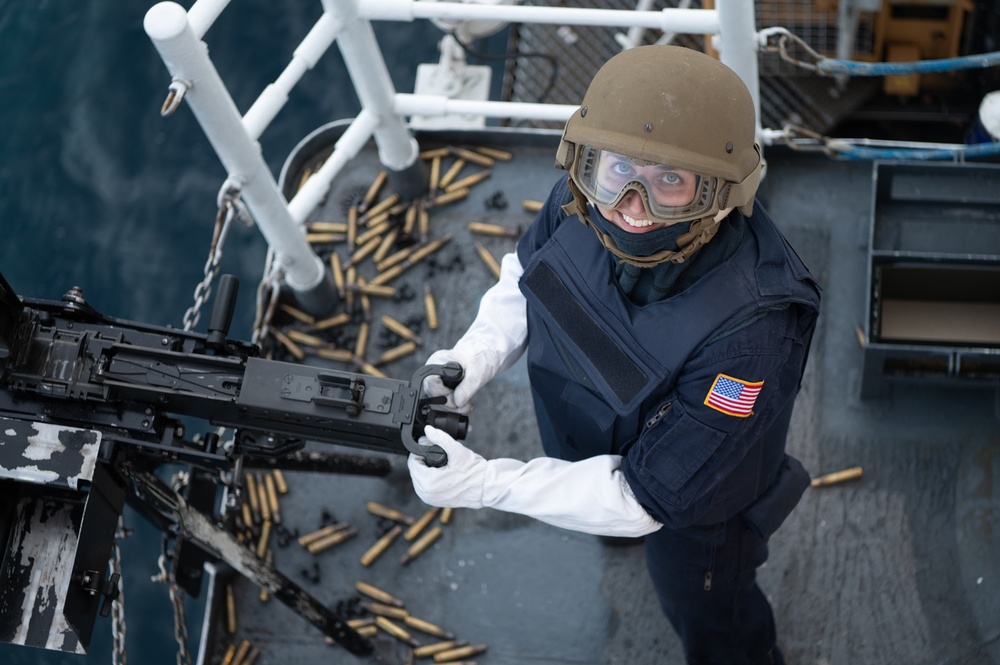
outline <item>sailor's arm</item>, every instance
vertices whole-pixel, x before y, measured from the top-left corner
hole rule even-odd
[[[565,529],[606,536],[638,537],[658,530],[662,525],[653,519],[637,501],[620,471],[621,457],[617,455],[602,455],[575,462],[543,457],[524,462],[512,459],[487,460],[467,448],[442,431],[429,427],[425,429],[427,442],[441,446],[448,454],[448,465],[438,468],[427,467],[419,456],[410,455],[408,463],[415,490],[423,501],[433,506],[476,508],[488,507],[525,515]]]

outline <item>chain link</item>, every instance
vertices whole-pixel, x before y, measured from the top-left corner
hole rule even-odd
[[[151,581],[167,584],[171,603],[173,607],[174,621],[174,635],[178,646],[178,650],[176,659],[177,665],[191,665],[191,655],[187,646],[188,636],[183,598],[183,592],[173,579],[167,569],[166,563],[169,556],[165,553],[159,556],[158,561],[159,574],[152,576]]]
[[[117,538],[127,537],[130,531],[125,528],[123,519],[120,515],[115,539],[113,543],[113,556],[109,564],[112,575],[118,574],[118,594],[112,604],[112,632],[113,640],[112,661],[113,665],[127,665],[126,646],[126,629],[125,616],[124,581],[122,576],[121,553]]]
[[[222,249],[232,221],[235,219],[248,226],[252,223],[248,212],[240,198],[240,184],[230,177],[223,185],[217,198],[218,208],[211,245],[203,272],[204,277],[194,290],[194,304],[183,315],[183,330],[188,331],[194,329],[200,318],[200,309],[211,295],[212,283],[218,273],[222,255]]]

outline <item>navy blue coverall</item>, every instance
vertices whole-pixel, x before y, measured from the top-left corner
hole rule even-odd
[[[746,225],[737,248],[692,283],[658,301],[637,305],[623,293],[615,276],[616,258],[604,249],[593,231],[560,209],[570,198],[564,179],[553,190],[541,213],[518,243],[517,252],[524,271],[519,285],[527,300],[528,336],[527,361],[536,413],[546,455],[573,461],[604,454],[623,455],[622,472],[641,505],[665,527],[646,537],[647,566],[663,610],[682,639],[688,662],[732,665],[779,662],[772,611],[756,582],[756,569],[767,560],[767,540],[796,505],[808,483],[808,473],[784,451],[794,398],[798,391],[818,313],[820,288],[758,203],[749,219],[734,211],[721,223]]]

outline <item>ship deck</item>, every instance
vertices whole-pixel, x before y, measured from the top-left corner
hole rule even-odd
[[[872,163],[832,161],[822,156],[771,149],[760,195],[773,217],[824,287],[823,307],[805,380],[795,410],[787,448],[814,476],[855,466],[864,467],[863,478],[810,491],[771,541],[771,556],[758,578],[775,611],[780,644],[790,664],[1000,663],[1000,441],[996,391],[948,385],[894,384],[880,400],[860,400],[863,353],[856,330],[865,321],[868,232],[872,197]],[[642,543],[622,545],[493,510],[457,510],[430,548],[405,566],[399,560],[409,544],[398,538],[376,562],[364,567],[359,559],[388,526],[366,510],[367,502],[376,501],[418,519],[428,508],[413,494],[403,457],[395,457],[385,478],[288,472],[289,492],[281,497],[282,525],[294,533],[308,534],[330,519],[351,523],[358,535],[327,551],[312,555],[296,543],[273,543],[276,567],[331,607],[356,608],[356,581],[365,581],[403,600],[409,612],[488,650],[472,658],[483,665],[582,663],[684,663],[682,650],[647,581]],[[449,347],[473,320],[480,295],[495,281],[473,246],[479,240],[497,259],[515,247],[512,238],[476,236],[467,229],[470,220],[523,229],[533,217],[521,207],[524,199],[543,200],[559,173],[552,168],[556,134],[540,131],[519,134],[488,130],[479,135],[426,134],[420,146],[484,144],[512,151],[513,160],[501,163],[461,201],[430,209],[429,238],[452,234],[448,245],[392,282],[403,298],[373,298],[369,360],[393,343],[378,321],[383,312],[414,326],[422,340],[416,353],[381,368],[390,376],[407,379],[433,350]],[[220,662],[227,645],[245,639],[262,651],[257,662],[404,663],[410,646],[382,632],[374,638],[375,656],[360,659],[324,642],[321,632],[275,601],[260,602],[257,588],[236,577],[237,633],[226,633],[222,585],[230,578],[218,568],[203,633],[202,663]],[[541,454],[523,360],[483,389],[475,401],[467,444],[486,457],[530,458]],[[344,221],[348,204],[364,193],[381,169],[371,146],[342,175],[314,220]],[[440,326],[432,331],[422,323],[424,285],[429,283],[437,303]],[[302,168],[318,157],[313,144],[290,162],[286,182],[298,182]],[[411,628],[412,638],[422,645],[440,640]],[[370,260],[358,266],[360,274],[376,274]],[[462,175],[482,168],[468,164]]]

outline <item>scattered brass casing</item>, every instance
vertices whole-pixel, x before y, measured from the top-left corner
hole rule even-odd
[[[500,266],[496,260],[485,246],[477,240],[474,244],[477,252],[482,260],[486,265],[495,278],[499,280],[500,276]]]
[[[262,524],[260,537],[257,544],[256,551],[257,557],[264,558],[268,550],[269,542],[272,530],[272,524],[274,523],[268,520]]]
[[[355,589],[361,593],[381,603],[398,607],[404,607],[404,602],[391,594],[365,582],[359,580],[355,584]]]
[[[432,206],[440,206],[460,200],[468,196],[470,190],[467,188],[449,190],[448,192],[442,195],[435,197],[432,201]]]
[[[286,304],[280,306],[282,310],[298,320],[308,325],[312,325],[315,321],[315,318],[308,314],[296,308]]]
[[[441,177],[438,186],[443,189],[445,188],[455,179],[466,163],[465,159],[458,158],[451,166]]]
[[[378,286],[384,285],[399,276],[408,266],[401,265],[397,265],[381,273],[372,279],[368,284]]]
[[[429,657],[439,653],[449,651],[459,647],[467,645],[465,641],[447,640],[445,641],[426,645],[418,647],[414,650],[414,655],[419,658]]]
[[[321,338],[296,330],[292,329],[287,332],[288,338],[302,344],[309,346],[316,347],[324,346],[328,343]]]
[[[513,158],[513,154],[511,152],[485,146],[476,146],[475,151],[499,161],[509,161]]]
[[[447,147],[442,147],[440,148],[430,149],[420,153],[420,159],[426,160],[445,157],[450,154],[450,149]]]
[[[322,232],[346,234],[347,230],[347,224],[342,222],[313,222],[308,225],[309,231],[318,233]]]
[[[369,500],[366,504],[366,509],[371,513],[378,516],[408,525],[413,524],[415,519],[397,510],[385,506],[379,503]]]
[[[260,522],[260,516],[259,495],[257,489],[255,477],[248,471],[244,476],[246,496],[246,500],[249,504],[252,512],[252,522],[248,522],[246,526],[251,526],[251,523],[256,524]]]
[[[408,614],[403,621],[409,626],[427,634],[444,639],[454,639],[454,634],[436,625]]]
[[[360,559],[361,564],[365,566],[371,565],[388,547],[402,532],[402,527],[397,524],[384,534],[364,553]]]
[[[383,212],[387,211],[399,202],[400,198],[399,194],[394,193],[381,201],[377,204],[366,211],[364,217],[366,220],[370,220]]]
[[[380,320],[384,326],[404,339],[419,343],[422,342],[421,338],[415,334],[412,330],[397,320],[388,315],[383,315]]]
[[[277,490],[274,479],[271,473],[265,473],[264,478],[272,520],[277,524],[281,524],[280,508],[277,496]]]
[[[235,596],[232,584],[226,584],[226,627],[228,634],[235,635],[237,631],[237,626],[235,602]]]
[[[376,626],[388,634],[411,646],[415,646],[413,638],[406,630],[395,624],[388,619],[379,615],[376,619]]]
[[[508,228],[500,225],[478,222],[469,222],[468,229],[473,233],[498,237],[518,238],[520,234],[517,230]]]
[[[370,324],[366,322],[362,322],[359,326],[354,353],[357,358],[364,358],[368,341]]]
[[[338,295],[343,299],[345,286],[344,281],[344,277],[339,256],[336,251],[332,252],[330,257],[331,269]]]
[[[404,620],[410,614],[406,609],[376,602],[371,603],[363,603],[362,606],[371,613],[376,615],[399,620]]]
[[[455,146],[452,150],[454,155],[460,158],[487,168],[492,167],[494,164],[495,160],[489,156],[476,151],[473,151]]]
[[[408,235],[412,234],[417,218],[417,211],[418,207],[416,203],[415,203],[407,208],[404,222],[403,231],[404,235]]]
[[[358,236],[356,240],[357,244],[363,246],[373,239],[380,236],[391,228],[392,224],[389,220],[385,220],[375,225],[370,227]],[[358,263],[361,259],[354,259],[352,256],[351,263]]]
[[[312,329],[314,331],[318,331],[327,329],[346,324],[350,322],[351,318],[349,314],[345,312],[316,322]]]
[[[309,544],[305,547],[311,554],[317,554],[322,552],[355,536],[359,532],[354,528],[350,527],[345,529],[324,537]]]
[[[491,170],[487,169],[465,177],[452,183],[445,187],[445,191],[449,193],[461,190],[465,188],[469,188],[491,176]]]
[[[258,478],[256,484],[259,497],[258,501],[260,508],[262,521],[266,523],[272,520],[270,509],[270,504],[267,495],[267,491],[262,479]]]
[[[431,164],[429,182],[429,191],[433,193],[438,187],[440,179],[441,159],[441,155],[437,155],[432,158]]]
[[[396,289],[392,287],[378,285],[374,286],[366,283],[360,283],[357,288],[358,292],[364,295],[384,297],[392,297],[395,293]]]
[[[388,174],[386,170],[381,170],[366,192],[360,205],[362,212],[368,209],[375,200],[381,188],[387,180]]]
[[[484,644],[477,644],[460,647],[450,650],[439,652],[434,655],[434,661],[438,663],[460,659],[479,654],[486,651],[488,647]]]
[[[352,362],[354,358],[353,352],[345,349],[329,348],[321,348],[316,351],[317,356],[327,359],[343,362]]]
[[[396,252],[385,259],[377,263],[377,267],[380,272],[386,271],[388,269],[405,260],[417,247],[416,245],[412,245]]]
[[[860,466],[855,466],[844,470],[823,475],[813,479],[810,484],[811,487],[822,487],[837,484],[861,477],[863,474],[863,468]]]
[[[379,246],[374,253],[372,258],[376,265],[382,262],[388,254],[395,242],[398,236],[398,229],[393,229],[384,236]]]
[[[354,362],[361,371],[372,376],[376,376],[382,378],[387,378],[387,375],[362,358],[355,357]]]
[[[246,640],[243,640],[233,656],[233,665],[242,665],[244,659],[250,651],[250,642]]]
[[[434,330],[438,329],[438,320],[435,300],[429,284],[425,284],[424,303],[427,320],[429,329]]]
[[[311,244],[330,244],[342,242],[346,240],[346,234],[327,232],[314,232],[312,233],[306,233],[306,241]]]
[[[271,332],[275,337],[296,359],[301,361],[305,358],[305,354],[300,347],[277,328],[272,328]]]
[[[358,210],[355,206],[351,206],[348,211],[347,241],[348,251],[353,251],[356,243],[358,216]]]
[[[275,481],[277,490],[279,494],[287,494],[289,490],[287,483],[282,471],[276,468],[271,471]]]
[[[434,526],[414,543],[400,559],[401,564],[406,565],[428,548],[435,540],[441,536],[442,532],[440,526]]]
[[[407,341],[382,353],[375,363],[378,365],[387,364],[412,353],[416,351],[418,345],[413,341]]]
[[[404,539],[408,541],[413,541],[430,523],[441,511],[441,507],[431,507],[412,525],[407,530],[404,535]]]
[[[349,527],[348,523],[337,523],[325,526],[318,530],[299,537],[297,541],[301,546],[305,547],[314,542]]]

